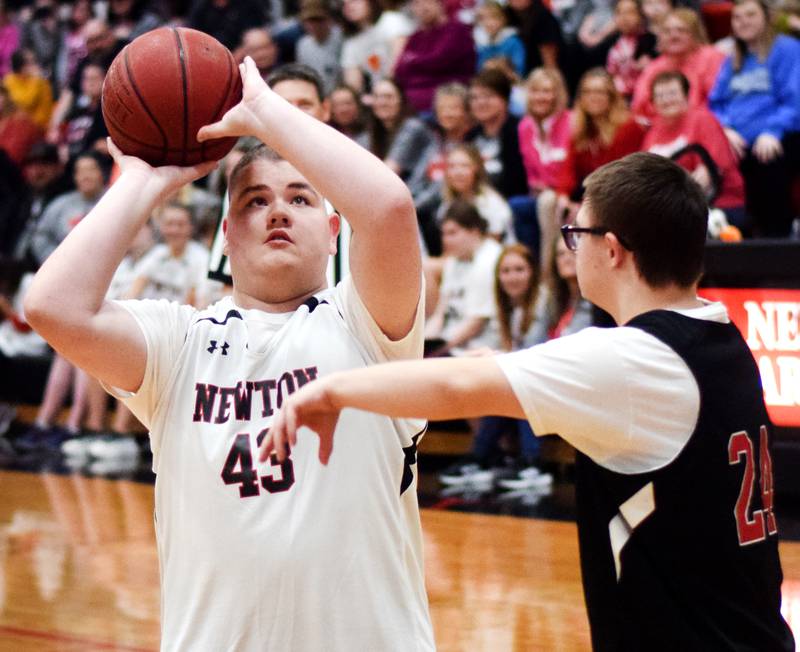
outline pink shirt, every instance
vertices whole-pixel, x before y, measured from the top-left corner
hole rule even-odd
[[[708,99],[726,55],[711,45],[702,45],[681,60],[665,55],[660,56],[654,60],[643,70],[636,83],[631,107],[634,113],[651,118],[656,114],[651,101],[651,86],[653,81],[658,74],[668,71],[681,71],[690,82],[689,103],[690,107],[703,107],[708,108]]]
[[[544,188],[553,188],[557,185],[568,152],[571,134],[571,121],[570,112],[566,109],[546,119],[541,130],[534,119],[529,115],[525,115],[518,125],[519,145],[526,172],[528,185],[531,190],[540,190]]]

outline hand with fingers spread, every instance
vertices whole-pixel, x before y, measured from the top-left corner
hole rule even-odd
[[[239,66],[243,87],[243,96],[241,101],[225,113],[220,121],[203,127],[198,131],[197,138],[199,142],[217,138],[243,136],[258,136],[263,124],[257,113],[257,107],[264,96],[272,92],[264,81],[252,58],[248,56]]]
[[[297,441],[297,432],[302,427],[307,427],[319,436],[319,460],[326,466],[332,453],[334,433],[341,409],[334,402],[331,390],[331,376],[322,380],[314,381],[306,385],[286,400],[270,426],[269,433],[264,439],[259,450],[259,460],[265,462],[273,452],[282,463]]]

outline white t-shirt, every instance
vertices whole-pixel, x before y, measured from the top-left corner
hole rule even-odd
[[[489,320],[495,313],[494,284],[495,270],[502,248],[500,244],[491,238],[485,238],[470,260],[463,260],[453,257],[447,257],[443,265],[439,300],[445,303],[444,324],[440,335],[443,339],[448,340],[470,319],[477,317]],[[485,330],[465,345],[471,348],[492,345],[492,336]]]
[[[700,407],[699,389],[693,375],[681,357],[653,335],[633,326],[612,328],[590,328],[520,351],[498,356],[497,361],[507,378],[535,433],[542,435],[556,433],[600,465],[614,472],[632,474],[656,470],[672,462],[685,446],[694,430]],[[729,321],[726,309],[722,303],[706,303],[703,307],[679,312],[689,317],[725,323]]]
[[[422,357],[422,304],[409,336],[394,343],[383,334],[364,307],[349,276],[334,289],[322,291],[313,310],[305,304],[290,314],[273,314],[238,308],[229,296],[204,311],[163,301],[119,302],[133,314],[147,341],[147,365],[141,389],[123,400],[150,430],[156,485],[156,525],[162,583],[162,650],[263,651],[427,651],[435,649],[423,577],[422,541],[416,493],[415,443],[425,426],[420,420],[394,420],[367,412],[344,410],[337,428],[333,455],[327,467],[318,463],[318,438],[307,430],[301,431],[289,464],[257,463],[257,437],[269,425],[283,395],[319,375],[390,360]]]
[[[207,274],[209,255],[208,248],[195,241],[189,241],[180,257],[173,257],[168,246],[162,243],[154,246],[135,266],[134,277],[146,277],[149,281],[140,298],[145,299],[165,299],[169,301],[185,302],[189,291],[197,287]]]
[[[345,39],[342,47],[341,58],[341,65],[344,70],[351,68],[357,68],[368,74],[371,79],[372,88],[382,78],[390,74],[390,67],[392,63],[392,45],[394,37],[386,34],[377,23],[370,27]]]

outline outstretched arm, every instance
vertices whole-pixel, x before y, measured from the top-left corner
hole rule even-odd
[[[372,154],[335,130],[293,106],[267,87],[251,59],[247,57],[241,67],[243,79],[243,101],[227,113],[221,121],[200,130],[197,139],[247,135],[254,136],[276,151],[299,170],[319,192],[329,200],[348,220],[354,233],[350,249],[350,268],[356,287],[369,312],[387,336],[398,340],[408,333],[412,325],[421,290],[421,260],[415,211],[411,195],[402,180]]]
[[[210,172],[216,164],[208,163],[189,168],[165,167],[153,168],[138,159],[123,155],[111,144],[110,149],[121,169],[121,175],[86,217],[75,227],[41,267],[31,285],[24,303],[26,317],[33,328],[67,359],[100,380],[124,390],[138,390],[144,375],[147,352],[144,338],[134,319],[126,310],[104,299],[113,275],[131,243],[155,207],[183,185]]]
[[[506,377],[493,357],[459,358],[394,362],[356,370],[335,373],[306,385],[286,400],[273,422],[260,450],[260,457],[263,462],[273,451],[282,461],[288,448],[296,443],[298,428],[305,426],[316,432],[320,438],[320,461],[327,465],[333,446],[333,435],[341,409],[354,408],[398,418],[422,418],[439,420],[494,415],[525,419],[524,413]]]

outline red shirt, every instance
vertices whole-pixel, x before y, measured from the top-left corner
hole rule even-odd
[[[632,117],[619,126],[610,144],[606,145],[598,138],[591,142],[588,148],[581,150],[576,149],[574,139],[570,143],[566,160],[561,173],[557,189],[560,193],[571,195],[591,172],[605,164],[640,150],[644,136],[647,128]]]
[[[668,122],[659,116],[654,117],[650,130],[645,137],[642,149],[668,157],[688,144],[698,144],[703,146],[717,165],[721,176],[721,185],[714,206],[721,208],[736,208],[744,205],[744,183],[731,147],[719,122],[711,112],[702,108],[690,108],[677,122]],[[703,162],[693,154],[682,158],[679,163],[690,172]]]

